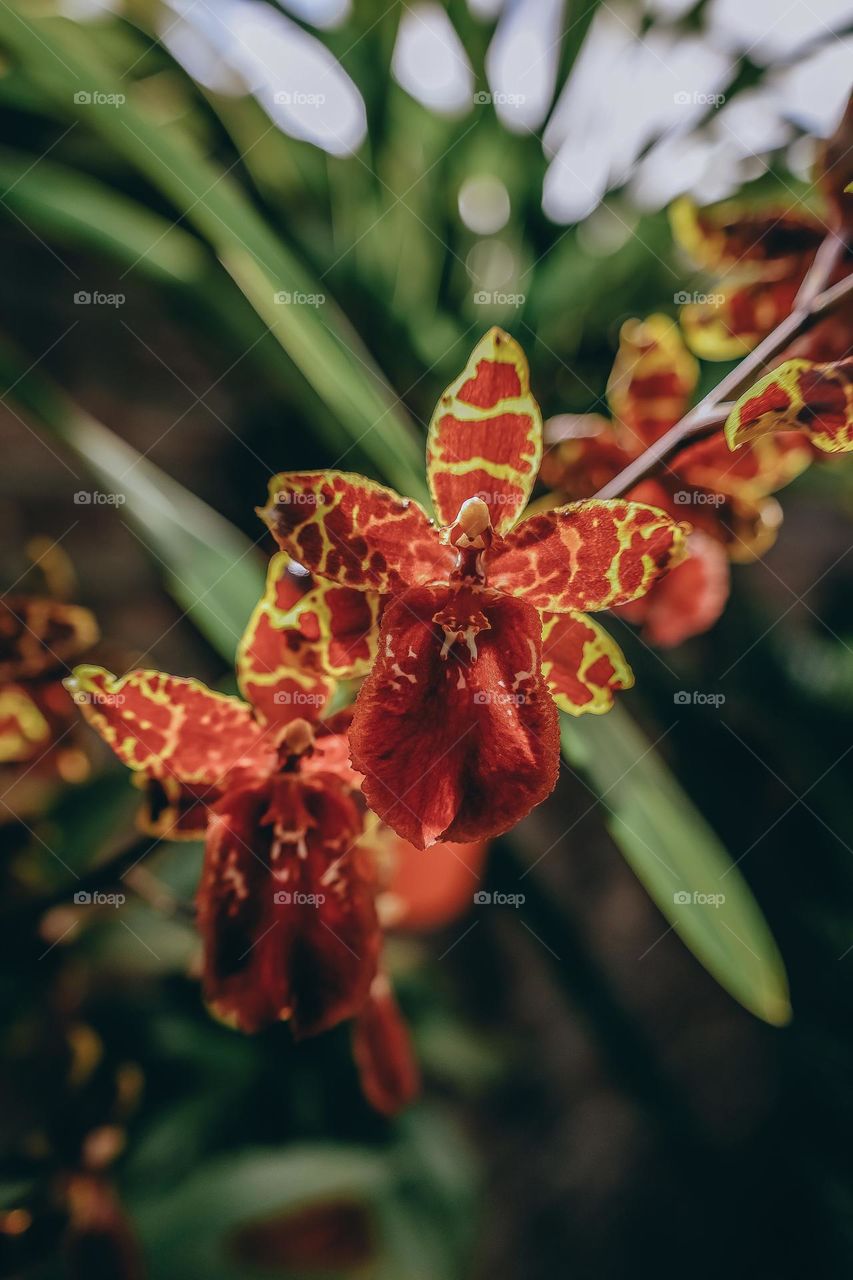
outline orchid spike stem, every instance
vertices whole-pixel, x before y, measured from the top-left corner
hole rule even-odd
[[[672,455],[687,441],[710,434],[724,423],[731,402],[744,387],[755,381],[769,361],[778,354],[796,337],[818,319],[829,314],[853,293],[853,272],[829,288],[827,283],[847,247],[844,240],[831,230],[822,243],[796,297],[793,309],[785,319],[705,396],[699,403],[595,494],[596,498],[609,499],[622,496]]]

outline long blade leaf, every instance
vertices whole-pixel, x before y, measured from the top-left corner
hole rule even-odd
[[[785,1024],[791,1017],[787,979],[783,962],[766,922],[744,878],[706,821],[691,803],[640,728],[619,705],[606,715],[564,722],[563,754],[590,779],[608,814],[607,825],[628,862],[678,936],[723,987],[751,1011],[772,1024]]]

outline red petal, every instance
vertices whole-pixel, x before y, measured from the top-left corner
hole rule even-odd
[[[197,680],[174,677],[152,671],[138,670],[118,679],[100,667],[80,665],[65,683],[86,718],[128,767],[156,778],[172,777],[184,784],[220,789],[231,771],[267,772],[276,759],[271,739],[256,722],[249,707],[239,699],[215,693]]]
[[[651,443],[676,423],[685,414],[698,379],[698,365],[685,346],[676,323],[664,315],[653,315],[644,320],[627,320],[621,328],[619,348],[608,383],[608,399],[614,417],[636,443],[635,450]]]
[[[654,581],[683,556],[684,528],[656,508],[620,499],[611,501],[591,500],[574,504],[523,521],[492,554],[488,562],[489,579],[495,586],[528,600],[539,609],[549,612],[594,611],[623,603],[645,593]]]
[[[0,684],[33,679],[65,667],[95,644],[98,638],[98,627],[92,615],[87,609],[40,598],[21,596],[6,596],[0,603]]]
[[[372,986],[369,999],[355,1023],[353,1033],[353,1053],[359,1072],[363,1093],[370,1104],[383,1115],[394,1116],[417,1097],[421,1089],[420,1074],[408,1031],[386,977],[379,973]]]
[[[808,467],[814,456],[813,449],[801,432],[783,432],[775,435],[756,438],[750,446],[731,453],[723,432],[719,431],[706,439],[690,445],[674,456],[669,465],[685,488],[696,488],[753,500],[782,488]]]
[[[600,714],[609,710],[613,704],[613,692],[632,687],[634,681],[632,672],[618,645],[599,624],[581,613],[543,614],[543,674],[559,708],[573,715],[587,713]]]
[[[144,794],[144,802],[136,823],[142,831],[153,837],[175,841],[203,839],[206,833],[208,817],[208,804],[216,800],[218,793],[207,786],[195,787],[186,786],[170,776],[159,779],[148,777],[144,774],[134,774],[134,780]]]
[[[396,840],[392,853],[392,868],[389,884],[381,899],[382,921],[387,928],[418,931],[442,928],[471,909],[474,895],[478,887],[489,846],[486,840],[466,844],[436,843],[428,851],[416,848],[404,840]]]
[[[654,585],[648,595],[618,610],[627,620],[642,627],[642,637],[649,643],[662,648],[675,647],[690,638],[706,631],[718,620],[725,606],[729,592],[729,570],[726,550],[720,542],[699,531],[694,531],[688,540],[689,556],[662,581]]]
[[[374,593],[341,586],[323,580],[311,583],[295,597],[289,557],[281,552],[270,561],[265,594],[254,610],[238,650],[237,671],[240,691],[265,722],[282,726],[297,717],[315,721],[334,690],[336,680],[363,677],[375,653],[380,598]]]
[[[218,1017],[250,1033],[276,1020],[290,1019],[296,1036],[314,1035],[360,1012],[375,974],[380,942],[372,862],[356,843],[362,831],[362,818],[348,789],[329,778],[281,774],[267,784],[227,792],[211,816],[198,903],[199,926],[205,943],[204,995]]]
[[[827,452],[845,452],[853,450],[853,358],[818,365],[802,359],[789,360],[760,380],[738,400],[726,424],[725,433],[731,447],[736,448],[767,433],[794,429],[804,431],[818,448]]]
[[[804,212],[802,208],[788,209],[773,207],[754,210],[733,201],[711,208],[699,209],[685,196],[671,205],[670,218],[674,236],[697,264],[717,274],[747,262],[751,267],[760,262],[777,264],[781,260],[799,260],[812,257],[826,234],[826,228],[816,216]]]
[[[559,745],[556,709],[541,674],[541,623],[534,608],[497,591],[417,587],[387,605],[381,629],[379,656],[356,701],[350,739],[354,767],[364,774],[363,790],[370,806],[399,834],[421,849],[439,840],[470,841],[507,831],[550,793],[557,778]],[[451,643],[448,634],[467,634]]]
[[[504,331],[493,327],[476,346],[463,373],[443,392],[430,424],[427,448],[427,472],[435,508],[440,524],[451,525],[465,500],[478,495],[489,505],[493,528],[500,534],[512,527],[530,498],[542,453],[542,424],[540,411],[530,392],[528,363],[519,345]]]
[[[703,360],[724,360],[737,359],[751,350],[789,314],[809,264],[807,260],[801,260],[794,264],[791,274],[780,278],[756,278],[717,289],[717,299],[711,302],[689,303],[681,308],[680,323],[690,349]]]
[[[562,496],[561,501],[590,497],[623,470],[635,455],[636,450],[627,448],[617,440],[612,426],[603,419],[591,414],[584,417],[603,425],[593,434],[561,439],[550,446],[543,457],[539,478],[547,488]]]
[[[385,593],[399,591],[408,584],[436,579],[445,581],[455,562],[454,552],[440,542],[437,530],[419,504],[358,475],[332,471],[281,474],[271,480],[268,506],[260,512],[283,551],[320,576],[354,588]]]
[[[47,747],[51,739],[51,729],[37,702],[24,687],[9,684],[0,691],[0,764],[25,763]]]

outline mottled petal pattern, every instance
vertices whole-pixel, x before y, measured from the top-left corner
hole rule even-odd
[[[550,506],[563,505],[567,499],[589,498],[613,479],[624,469],[638,451],[627,446],[631,442],[618,440],[611,424],[598,415],[583,415],[590,432],[561,438],[550,443],[543,457],[540,469],[540,480],[556,497],[551,499]]]
[[[628,621],[640,627],[643,640],[660,648],[676,647],[692,637],[706,631],[717,621],[725,606],[729,593],[729,572],[727,551],[721,542],[699,531],[694,531],[688,541],[689,553],[686,559],[661,581],[655,584],[647,595],[619,609],[618,613]]]
[[[645,447],[674,425],[686,412],[698,379],[698,365],[685,346],[677,324],[665,315],[653,315],[644,320],[633,319],[625,322],[621,328],[619,348],[607,387],[608,399],[613,416],[636,443],[635,447]]]
[[[612,708],[615,691],[631,688],[634,682],[632,671],[618,645],[600,625],[582,613],[543,614],[542,657],[543,675],[559,708],[575,717],[586,713],[601,714]]]
[[[684,553],[685,528],[656,508],[620,499],[607,501],[593,500],[572,504],[522,522],[494,552],[489,562],[489,580],[497,587],[523,598],[545,612],[597,611],[625,602],[645,593],[659,576],[678,562]]]
[[[24,687],[9,685],[0,690],[0,764],[22,763],[30,760],[39,752],[46,748],[51,738],[50,727],[37,703]]]
[[[725,434],[731,448],[735,449],[768,433],[793,429],[805,432],[816,447],[826,452],[845,452],[853,450],[853,358],[825,364],[816,364],[806,360],[794,359],[786,362],[760,380],[737,401],[726,423]]]
[[[203,983],[206,1002],[221,1020],[252,1033],[277,1020],[289,1020],[296,1036],[317,1034],[362,1010],[376,972],[380,942],[372,862],[357,846],[362,827],[361,815],[349,790],[319,776],[307,781],[295,774],[280,776],[265,784],[230,790],[212,812],[198,897],[198,919],[205,950]]]
[[[383,616],[379,656],[357,699],[350,736],[353,766],[364,774],[363,790],[368,803],[391,828],[419,849],[441,840],[466,842],[507,831],[550,793],[557,779],[559,746],[556,708],[541,673],[541,623],[535,608],[487,587],[460,591],[448,588],[416,587],[388,605]]]
[[[97,666],[79,666],[65,683],[86,719],[100,734],[126,766],[156,778],[172,777],[185,784],[220,789],[232,771],[263,772],[275,761],[274,742],[254,719],[250,707],[239,699],[213,692],[199,681],[166,675],[155,671],[137,670],[119,679]]]
[[[346,586],[385,594],[398,592],[410,584],[446,578],[455,560],[452,550],[441,543],[437,529],[417,502],[403,498],[390,489],[355,474],[329,471],[283,473],[270,482],[268,506],[260,511],[282,550],[312,573]]]
[[[237,651],[237,676],[241,693],[265,722],[282,726],[297,717],[318,719],[338,680],[364,676],[375,654],[380,598],[373,592],[359,591],[320,579],[295,594],[291,562],[285,553],[277,553],[270,562],[265,593],[253,613]]]
[[[489,505],[493,529],[503,534],[515,523],[529,499],[537,475],[542,451],[542,422],[539,407],[530,392],[528,362],[519,345],[504,331],[493,327],[477,345],[465,369],[440,398],[430,424],[427,447],[427,472],[435,509],[441,525],[451,525],[465,500],[478,495]]]
[[[202,785],[189,786],[168,775],[157,779],[142,773],[134,773],[132,777],[135,785],[143,792],[143,804],[137,818],[137,826],[146,834],[154,838],[175,841],[196,841],[204,838],[207,828],[209,804],[218,799],[220,789]]]
[[[0,602],[0,683],[33,679],[65,667],[95,644],[98,638],[98,627],[92,614],[84,608],[37,597],[7,595]]]
[[[826,228],[819,218],[799,207],[795,209],[777,208],[747,209],[739,202],[728,202],[709,208],[700,209],[686,196],[670,205],[670,222],[674,237],[696,264],[718,275],[744,264],[786,260],[797,262],[813,257],[826,233]]]
[[[755,276],[711,291],[709,295],[714,301],[688,303],[680,309],[680,323],[688,346],[701,359],[716,361],[738,359],[750,351],[790,313],[807,268],[807,263],[799,263],[793,274],[777,277]]]
[[[689,445],[673,457],[669,465],[688,489],[694,487],[737,498],[753,499],[765,496],[785,486],[805,470],[813,460],[814,452],[806,437],[801,432],[783,432],[776,435],[760,436],[732,455],[723,432],[719,431],[705,439]]]

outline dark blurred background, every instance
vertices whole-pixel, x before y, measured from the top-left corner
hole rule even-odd
[[[137,1275],[134,1237],[154,1280],[233,1280],[270,1275],[415,1280],[664,1277],[849,1277],[853,1260],[851,973],[853,969],[853,560],[853,463],[816,465],[783,495],[785,526],[764,562],[735,568],[732,601],[714,630],[673,652],[650,651],[624,623],[610,622],[638,677],[624,704],[739,867],[767,917],[789,971],[794,1021],[780,1030],[747,1013],[706,973],[640,885],[607,830],[609,810],[583,772],[566,765],[554,797],[490,854],[484,888],[525,891],[523,908],[473,910],[434,935],[391,939],[391,965],[426,1074],[424,1099],[393,1124],[373,1116],[359,1095],[345,1028],[294,1049],[286,1026],[247,1040],[211,1022],[200,1004],[190,904],[201,855],[196,845],[163,847],[149,858],[123,909],[74,917],[67,872],[84,873],[132,837],[134,798],[126,778],[84,734],[93,771],[75,787],[48,782],[21,810],[4,801],[2,1165],[2,1275],[28,1277]],[[816,141],[836,126],[853,77],[853,6],[840,0],[597,4],[594,0],[390,4],[341,0],[13,0],[0,11],[0,218],[4,362],[1,571],[6,588],[65,591],[99,618],[101,657],[117,671],[141,663],[231,688],[226,621],[199,617],[195,571],[224,531],[188,494],[228,520],[246,561],[228,580],[234,619],[246,616],[269,543],[254,513],[273,471],[325,465],[364,471],[399,486],[438,396],[489,324],[501,323],[524,345],[545,416],[599,410],[623,319],[674,306],[699,277],[673,247],[664,206],[676,196],[819,206],[809,174]],[[92,1193],[112,1247],[92,1257],[74,1251],[58,1188],[91,1142],[116,1143],[108,1185]],[[683,687],[723,694],[720,706],[674,704]],[[20,905],[29,893],[56,903],[35,922]],[[93,483],[124,501],[74,502]],[[729,366],[703,365],[705,388]]]

